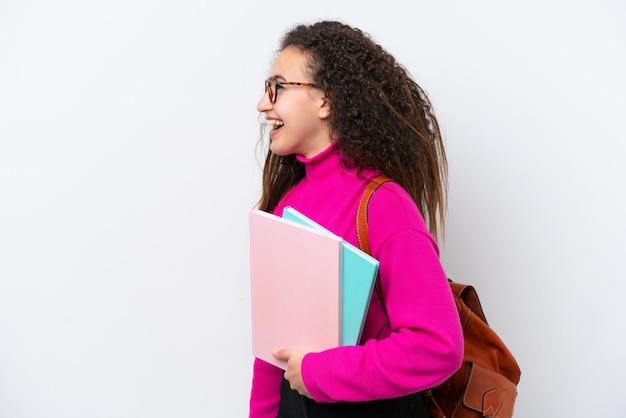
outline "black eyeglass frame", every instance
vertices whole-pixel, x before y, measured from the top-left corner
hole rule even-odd
[[[308,87],[317,87],[314,83],[304,82],[297,82],[279,81],[274,77],[270,77],[264,82],[265,88],[265,92],[268,96],[272,104],[276,103],[277,98],[278,94],[278,90],[284,88],[285,85],[301,86]]]

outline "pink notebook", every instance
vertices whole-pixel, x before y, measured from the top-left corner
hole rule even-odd
[[[342,239],[336,235],[316,230],[259,210],[251,210],[250,215],[250,253],[253,355],[285,370],[287,363],[273,358],[272,352],[279,349],[299,349],[308,352],[316,352],[341,345],[341,259]]]

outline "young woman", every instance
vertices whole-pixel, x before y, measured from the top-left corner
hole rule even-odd
[[[286,371],[255,358],[250,404],[250,418],[343,417],[428,417],[420,392],[443,382],[460,367],[463,350],[462,331],[445,273],[440,263],[436,238],[442,233],[447,185],[447,165],[440,132],[428,98],[406,70],[388,53],[361,30],[333,21],[322,21],[314,24],[296,26],[285,34],[257,109],[265,116],[270,142],[263,175],[263,190],[259,208],[281,216],[284,206],[291,206],[358,247],[356,224],[357,205],[370,179],[382,173],[394,180],[380,187],[370,199],[368,217],[371,253],[380,263],[380,280],[384,304],[374,292],[360,343],[356,346],[344,346],[316,353],[307,353],[288,347],[275,353],[275,357],[289,361]]]

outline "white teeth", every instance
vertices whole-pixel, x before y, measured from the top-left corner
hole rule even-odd
[[[284,123],[284,122],[277,120],[272,119],[267,121],[267,125],[273,126],[275,128],[282,126]]]

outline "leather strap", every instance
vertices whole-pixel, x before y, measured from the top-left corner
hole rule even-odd
[[[357,211],[356,226],[357,224],[357,235],[360,249],[370,255],[371,255],[371,250],[368,235],[368,206],[372,195],[380,186],[387,182],[393,181],[388,177],[384,175],[379,176],[370,180],[361,198]],[[386,312],[379,275],[378,274],[375,284],[375,288],[381,303]]]
[[[361,250],[371,255],[371,250],[368,235],[368,219],[367,212],[370,199],[375,191],[386,182],[394,181],[385,175],[380,175],[369,182],[361,198],[357,212],[357,234],[359,245]],[[428,389],[421,392],[424,396],[426,400],[430,414],[434,417],[436,416],[445,417],[443,412],[433,397],[432,390]],[[376,278],[375,287],[377,293],[382,307],[388,319],[389,318],[383,297],[379,273]]]

